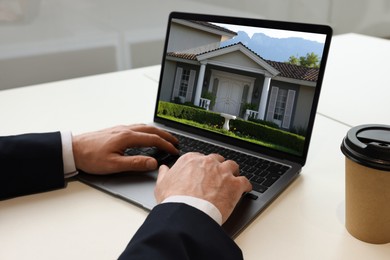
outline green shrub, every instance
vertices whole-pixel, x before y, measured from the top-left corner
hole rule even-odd
[[[248,137],[277,145],[291,149],[300,153],[302,153],[304,144],[304,137],[299,135],[278,129],[277,125],[259,120],[253,121],[247,121],[240,119],[230,120],[230,127],[231,131],[238,135]],[[166,116],[170,116],[175,118],[193,121],[202,124],[214,127],[221,128],[224,122],[224,118],[220,116],[220,113],[211,112],[197,107],[192,107],[168,102],[160,101],[158,108],[158,114]]]
[[[176,118],[189,120],[204,124],[215,126],[223,126],[224,120],[219,113],[210,112],[202,108],[182,105],[161,101],[160,100],[158,110],[158,114],[175,117]]]
[[[248,118],[248,121],[253,121],[251,122],[257,123],[259,124],[268,126],[274,128],[278,129],[279,127],[276,123],[272,122],[259,119],[252,118]]]
[[[255,122],[247,121],[240,119],[235,120],[230,120],[230,127],[241,134],[250,136],[250,137],[285,147],[296,151],[302,154],[304,143],[304,137],[285,131]]]

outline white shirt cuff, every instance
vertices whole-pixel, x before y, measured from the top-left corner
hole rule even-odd
[[[74,176],[78,174],[78,172],[75,165],[72,146],[72,133],[69,131],[61,131],[62,150],[63,162],[64,174],[65,178],[68,178]]]
[[[209,202],[209,201],[194,197],[190,196],[181,195],[177,195],[175,196],[171,196],[165,199],[162,203],[183,203],[196,208],[200,210],[209,216],[220,225],[222,225],[222,215],[216,206]]]

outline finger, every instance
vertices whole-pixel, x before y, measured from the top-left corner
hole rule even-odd
[[[236,176],[236,179],[239,183],[240,181],[240,187],[242,188],[242,192],[250,192],[252,189],[253,188],[251,183],[250,182],[246,177],[242,176],[238,176],[237,178]]]
[[[127,138],[124,140],[127,147],[151,147],[153,146],[172,154],[178,154],[179,152],[177,148],[170,142],[166,140],[155,134],[152,134],[140,132],[129,132]]]
[[[239,176],[240,172],[239,170],[239,166],[235,161],[231,160],[227,160],[221,163],[221,167],[222,167],[224,171],[231,171],[234,176]]]
[[[117,172],[130,171],[147,171],[157,169],[158,165],[157,160],[151,157],[145,156],[124,156],[118,155],[115,159],[115,171]]]
[[[119,125],[103,129],[97,131],[95,132],[100,132],[119,133],[125,131],[131,130],[132,127],[135,127],[143,125],[144,124],[135,124],[133,125]]]
[[[142,132],[151,134],[155,134],[166,140],[171,143],[176,144],[178,143],[178,139],[174,136],[166,131],[156,127],[148,125],[137,125],[133,127],[132,126],[131,130],[139,132]]]
[[[224,163],[225,159],[222,155],[214,153],[208,155],[207,156],[212,158],[222,163],[223,161]]]

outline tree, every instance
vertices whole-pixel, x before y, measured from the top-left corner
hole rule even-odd
[[[292,55],[292,56],[289,57],[288,63],[291,64],[295,65],[299,65],[299,59],[296,57]]]
[[[312,68],[319,68],[320,58],[319,60],[319,56],[312,52],[311,53],[307,53],[306,56],[302,56],[298,58],[294,56],[290,56],[288,62],[290,64],[302,66]]]

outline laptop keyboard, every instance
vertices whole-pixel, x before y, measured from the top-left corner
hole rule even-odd
[[[217,153],[221,155],[227,159],[235,161],[240,167],[240,175],[246,177],[251,183],[254,190],[263,193],[277,181],[290,167],[265,159],[256,157],[229,149],[218,146],[205,142],[180,135],[174,134],[179,140],[178,148],[181,155],[190,152],[199,152],[204,154]],[[178,156],[171,155],[156,148],[152,147],[147,147],[145,148],[130,148],[125,151],[125,155],[139,155],[139,154],[151,156],[157,159],[160,164],[172,165],[177,160]]]

